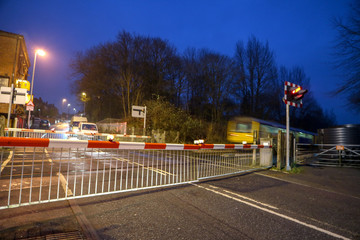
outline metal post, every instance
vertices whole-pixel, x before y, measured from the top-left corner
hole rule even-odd
[[[290,122],[289,117],[290,119],[289,114],[289,106],[290,105],[286,104],[286,171],[290,171],[291,169],[289,162],[289,153],[290,155],[289,151],[290,149],[289,142],[289,134]]]
[[[11,85],[10,98],[8,111],[8,115],[7,128],[9,128],[9,126],[11,115],[11,110],[13,98],[14,86],[13,82]]]
[[[144,115],[144,132],[146,128],[146,116],[147,112],[146,107],[145,105],[144,112],[145,110]],[[145,136],[145,131],[144,134]]]
[[[283,149],[282,142],[282,131],[280,130],[278,130],[277,143],[277,168],[280,169],[281,169],[282,161],[283,158],[282,153]]]
[[[34,61],[32,76],[31,86],[29,87],[31,87],[30,96],[30,101],[33,95],[33,86],[34,82],[35,68],[36,64],[37,52],[35,52]],[[28,116],[28,128],[30,128],[30,120],[31,116],[31,112],[29,109]]]
[[[295,165],[297,162],[296,155],[297,157],[296,150],[297,152],[296,143],[296,138],[294,135],[293,140],[293,161]]]

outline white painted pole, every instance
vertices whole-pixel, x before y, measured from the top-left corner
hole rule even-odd
[[[289,133],[290,129],[288,128],[290,128],[289,111],[289,106],[290,105],[286,104],[286,171],[290,171],[291,169],[289,161],[289,157],[290,151],[289,146],[290,148],[289,143]]]
[[[37,56],[37,52],[36,50],[34,57],[34,62],[32,75],[32,79],[30,89],[31,87],[30,96],[30,101],[33,95],[33,89],[34,79],[35,69]],[[31,112],[29,109],[28,114],[28,128],[30,128],[30,126]],[[34,101],[33,98],[32,101]]]
[[[8,111],[8,115],[7,128],[9,128],[9,124],[11,119],[11,111],[13,98],[14,88],[14,84],[12,83],[11,85],[10,98]]]
[[[146,129],[146,118],[147,110],[145,105],[144,112],[145,110],[144,115],[144,129]]]

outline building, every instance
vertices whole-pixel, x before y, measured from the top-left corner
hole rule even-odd
[[[25,88],[29,90],[30,86],[29,81],[27,81],[28,75],[28,71],[30,66],[30,62],[25,42],[24,36],[17,34],[6,32],[0,30],[0,86],[11,87],[11,84],[14,84],[14,87],[21,88]],[[11,111],[11,119],[17,118],[21,126],[24,121],[26,117],[25,111],[23,105],[13,105]],[[9,104],[5,103],[0,103],[0,124],[3,130],[4,122],[7,117],[9,106]]]

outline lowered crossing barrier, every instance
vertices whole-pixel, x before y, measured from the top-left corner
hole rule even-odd
[[[183,184],[211,178],[269,167],[272,165],[272,156],[265,160],[263,156],[269,156],[268,152],[271,151],[271,146],[261,145],[221,144],[203,144],[199,145],[187,144],[170,144],[148,143],[101,141],[28,138],[6,137],[0,137],[1,155],[0,190],[0,209],[78,198],[89,197],[107,194]]]

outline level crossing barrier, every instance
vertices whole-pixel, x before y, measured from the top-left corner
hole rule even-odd
[[[5,136],[10,137],[34,138],[62,139],[66,139],[75,140],[73,139],[86,140],[106,141],[110,139],[108,138],[120,140],[140,141],[150,141],[152,137],[148,136],[129,135],[123,134],[96,133],[93,134],[89,133],[76,132],[68,131],[60,131],[48,130],[34,129],[12,128],[4,128]]]
[[[296,143],[296,153],[295,158],[297,163],[303,164],[307,164],[317,166],[322,166],[345,167],[360,167],[360,145],[340,144],[310,144]]]
[[[271,146],[263,145],[219,144],[172,144],[78,140],[5,137],[0,137],[1,157],[0,188],[0,209],[79,198],[89,197],[122,192],[184,184],[221,176],[270,167],[272,165]]]

